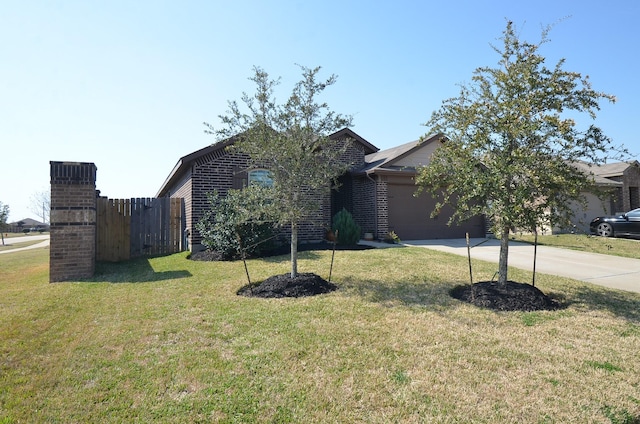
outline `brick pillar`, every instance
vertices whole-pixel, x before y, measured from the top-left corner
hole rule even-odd
[[[96,237],[96,175],[97,167],[92,163],[68,162],[60,162],[50,161],[51,184],[50,211],[50,282],[69,281],[92,277],[95,271]]]

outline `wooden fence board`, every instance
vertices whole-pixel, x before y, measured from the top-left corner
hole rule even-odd
[[[96,259],[102,261],[119,261],[142,256],[150,256],[180,252],[186,247],[183,242],[184,226],[183,199],[179,198],[146,198],[116,199],[98,198],[97,251]]]
[[[128,200],[120,199],[97,198],[97,234],[96,259],[100,261],[119,261],[129,259],[130,255],[129,244],[129,231],[130,217],[128,213]]]

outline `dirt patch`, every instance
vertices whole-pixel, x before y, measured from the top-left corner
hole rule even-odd
[[[239,295],[251,297],[274,298],[310,296],[327,293],[337,290],[337,286],[312,273],[300,273],[293,280],[289,274],[285,274],[273,276],[256,285],[248,285],[240,289],[237,293]]]
[[[503,286],[496,282],[487,281],[468,285],[458,286],[451,290],[450,295],[455,298],[472,304],[476,306],[501,311],[524,311],[555,310],[560,308],[560,304],[532,285],[509,281]]]

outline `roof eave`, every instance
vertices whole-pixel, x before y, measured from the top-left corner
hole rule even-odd
[[[157,192],[156,197],[162,197],[166,194],[167,188],[177,181],[191,165],[196,160],[201,157],[217,150],[223,149],[231,145],[235,142],[236,138],[234,137],[205,147],[182,157],[178,161],[165,181]]]
[[[365,148],[365,155],[367,154],[374,153],[380,150],[380,149],[372,144],[349,128],[348,127],[337,131],[329,135],[329,138],[334,139],[338,139],[344,136],[355,140],[364,146]],[[368,151],[370,153],[366,153]]]

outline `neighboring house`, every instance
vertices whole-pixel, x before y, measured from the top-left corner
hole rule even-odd
[[[596,176],[615,182],[622,183],[622,185],[617,187],[610,201],[610,207],[612,213],[629,211],[640,207],[640,164],[637,160],[626,162],[620,162],[595,166],[591,168]]]
[[[438,217],[430,218],[435,201],[428,192],[414,198],[416,167],[428,164],[430,156],[439,145],[439,137],[434,136],[422,142],[416,141],[382,151],[349,129],[343,129],[331,135],[330,139],[340,142],[348,139],[352,141],[343,161],[352,165],[350,170],[339,179],[340,187],[322,200],[322,205],[316,216],[316,222],[303,225],[300,230],[300,241],[317,241],[322,239],[330,225],[332,216],[343,208],[350,211],[363,232],[373,232],[377,238],[382,239],[392,230],[402,239],[426,239],[464,237],[467,231],[471,237],[480,237],[485,235],[484,219],[478,216],[461,226],[448,226],[447,222],[452,213],[452,209],[444,208]],[[246,174],[247,157],[226,148],[233,144],[233,138],[204,148],[180,158],[158,192],[157,197],[184,197],[186,225],[190,250],[200,250],[201,238],[194,226],[209,207],[206,194],[216,190],[223,196],[230,189],[242,189],[252,179],[261,177],[260,170]]]
[[[355,191],[353,197],[362,204],[362,208],[353,208],[363,230],[375,232],[381,239],[388,231],[394,231],[402,240],[460,238],[468,232],[471,237],[484,237],[486,232],[485,219],[481,216],[475,217],[460,225],[447,225],[449,219],[453,213],[453,209],[448,206],[442,208],[439,215],[432,218],[431,214],[437,201],[430,193],[424,192],[416,197],[415,177],[417,168],[428,165],[432,154],[441,144],[440,135],[433,135],[423,140],[406,143],[390,149],[366,155],[364,167],[355,176],[360,183],[359,190]]]
[[[49,225],[30,218],[25,218],[25,219],[12,223],[8,223],[8,232],[23,232],[24,230],[35,231],[49,231]]]
[[[615,214],[625,212],[640,207],[640,163],[636,160],[628,162],[619,162],[601,165],[592,165],[584,163],[577,163],[576,166],[584,172],[592,175],[595,189],[593,193],[585,193],[587,200],[586,210],[580,205],[574,205],[574,218],[572,222],[573,226],[570,230],[581,233],[589,233],[589,223],[595,217]],[[567,229],[554,229],[554,233],[567,232]]]

